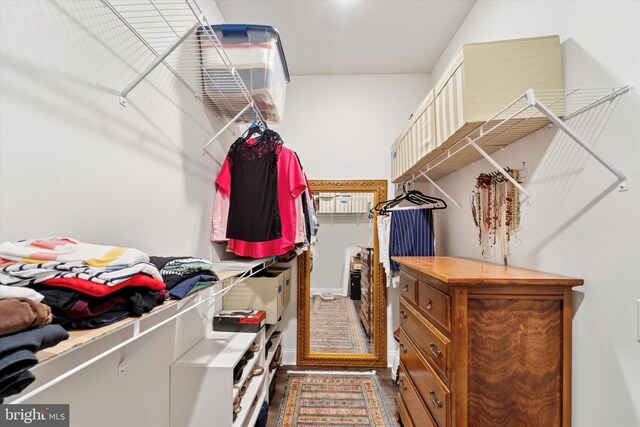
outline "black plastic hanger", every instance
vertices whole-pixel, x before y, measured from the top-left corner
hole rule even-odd
[[[429,209],[438,210],[447,208],[446,202],[442,199],[427,195],[417,190],[411,190],[407,191],[405,185],[403,185],[403,193],[393,199],[380,202],[373,208],[371,212],[376,211],[383,215],[388,213],[389,210],[399,204],[403,201],[406,200],[416,205],[421,206],[427,204],[432,205],[424,208]]]

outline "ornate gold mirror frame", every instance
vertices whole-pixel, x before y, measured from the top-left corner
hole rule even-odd
[[[378,261],[379,255],[376,220],[378,214],[374,212],[373,225],[373,240],[374,244],[373,263],[374,277],[373,281],[374,287],[372,304],[373,308],[373,354],[362,354],[314,353],[310,352],[310,342],[309,338],[310,326],[310,251],[308,250],[298,257],[298,301],[297,324],[298,331],[297,346],[297,365],[336,366],[387,367],[386,286],[381,265]],[[379,202],[387,199],[387,180],[309,180],[311,192],[354,192],[373,193],[374,206]]]

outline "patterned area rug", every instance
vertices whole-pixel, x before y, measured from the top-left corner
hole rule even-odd
[[[332,300],[324,300],[319,295],[315,295],[311,307],[310,326],[310,353],[336,353],[359,354],[367,353],[367,341],[362,328],[359,323],[359,318],[352,300],[347,297],[337,296]]]
[[[275,427],[363,426],[382,427],[395,426],[381,392],[374,372],[346,372],[318,371],[316,372],[289,372],[285,389],[276,420]]]

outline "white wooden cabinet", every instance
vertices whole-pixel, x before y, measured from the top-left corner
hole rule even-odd
[[[171,395],[170,426],[175,427],[228,426],[239,427],[253,427],[257,418],[263,402],[268,401],[268,391],[270,382],[274,380],[275,371],[269,371],[269,366],[282,339],[282,333],[273,336],[271,347],[267,350],[265,346],[275,332],[280,330],[277,324],[266,330],[264,326],[258,333],[222,332],[214,331],[171,365]],[[235,384],[241,385],[246,384],[247,389],[240,403],[241,409],[234,422],[233,417],[233,403],[239,392],[233,381],[234,369],[243,356],[255,342],[260,348],[243,368],[242,378]],[[263,368],[262,374],[249,379],[250,373],[258,366]]]

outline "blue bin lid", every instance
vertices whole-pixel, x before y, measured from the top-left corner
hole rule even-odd
[[[286,60],[279,33],[274,27],[265,25],[245,24],[221,24],[217,25],[211,25],[210,28],[215,31],[217,36],[225,43],[231,44],[236,43],[245,43],[249,36],[249,32],[255,31],[255,34],[252,34],[252,41],[259,43],[270,41],[275,38],[287,82],[290,82],[290,77]],[[269,37],[261,37],[262,34],[269,34]]]

